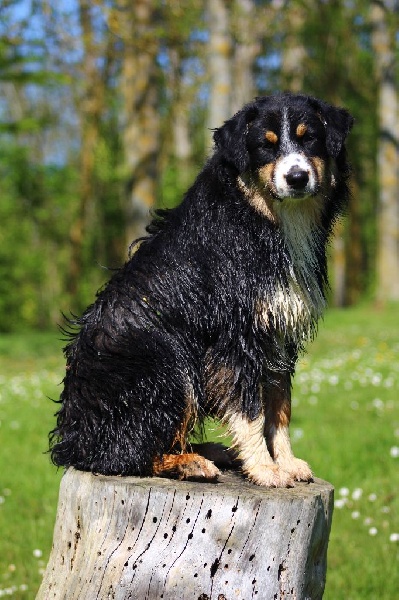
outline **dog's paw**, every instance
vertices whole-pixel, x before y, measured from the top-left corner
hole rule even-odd
[[[310,467],[306,461],[293,457],[282,461],[277,461],[280,468],[289,474],[292,479],[296,481],[302,481],[309,482],[313,481],[313,475]]]
[[[181,463],[180,468],[180,474],[179,479],[202,480],[214,481],[219,477],[220,471],[213,462],[197,454],[190,455],[185,455],[191,459],[186,462]]]
[[[246,473],[249,480],[257,485],[270,488],[280,488],[295,487],[294,479],[291,474],[274,464],[275,465],[260,466],[255,470]]]
[[[180,480],[216,481],[221,473],[213,462],[197,454],[182,454],[180,455],[165,455],[154,464],[154,475],[162,477],[167,477],[176,478]]]

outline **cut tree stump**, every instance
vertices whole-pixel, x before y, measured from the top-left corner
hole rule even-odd
[[[310,484],[301,483],[290,489],[266,489],[252,485],[235,472],[224,473],[218,483],[182,482],[158,478],[106,477],[68,469],[62,479],[52,552],[36,600],[66,599],[71,600],[117,599],[207,600],[317,600],[322,598],[325,584],[327,546],[333,509],[333,486],[319,479]]]

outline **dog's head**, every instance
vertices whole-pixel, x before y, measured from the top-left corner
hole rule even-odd
[[[328,186],[334,185],[334,171],[343,172],[346,168],[344,143],[353,123],[353,119],[345,109],[334,107],[320,100],[308,96],[285,93],[256,99],[246,106],[214,133],[216,152],[220,160],[234,169],[239,176],[244,176],[249,173],[252,179],[255,177],[258,185],[274,200],[282,201],[288,198],[303,198],[316,195]]]

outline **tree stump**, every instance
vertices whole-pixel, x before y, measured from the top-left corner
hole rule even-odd
[[[320,479],[310,484],[301,483],[290,489],[265,489],[246,482],[238,473],[225,472],[218,483],[182,482],[158,478],[106,477],[68,469],[62,479],[51,556],[36,600],[64,599],[73,600],[114,599],[214,600],[317,600],[322,597],[325,583],[327,547],[332,515],[333,487]]]

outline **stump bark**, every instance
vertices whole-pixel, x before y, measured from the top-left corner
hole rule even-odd
[[[237,473],[229,472],[222,475],[219,483],[182,482],[157,478],[111,477],[99,476],[70,469],[64,474],[61,484],[52,551],[36,600],[64,599],[73,600],[111,599],[216,600],[317,600],[322,598],[325,584],[327,546],[332,517],[333,487],[320,479],[310,484],[298,484],[292,489],[263,489],[247,482]]]

